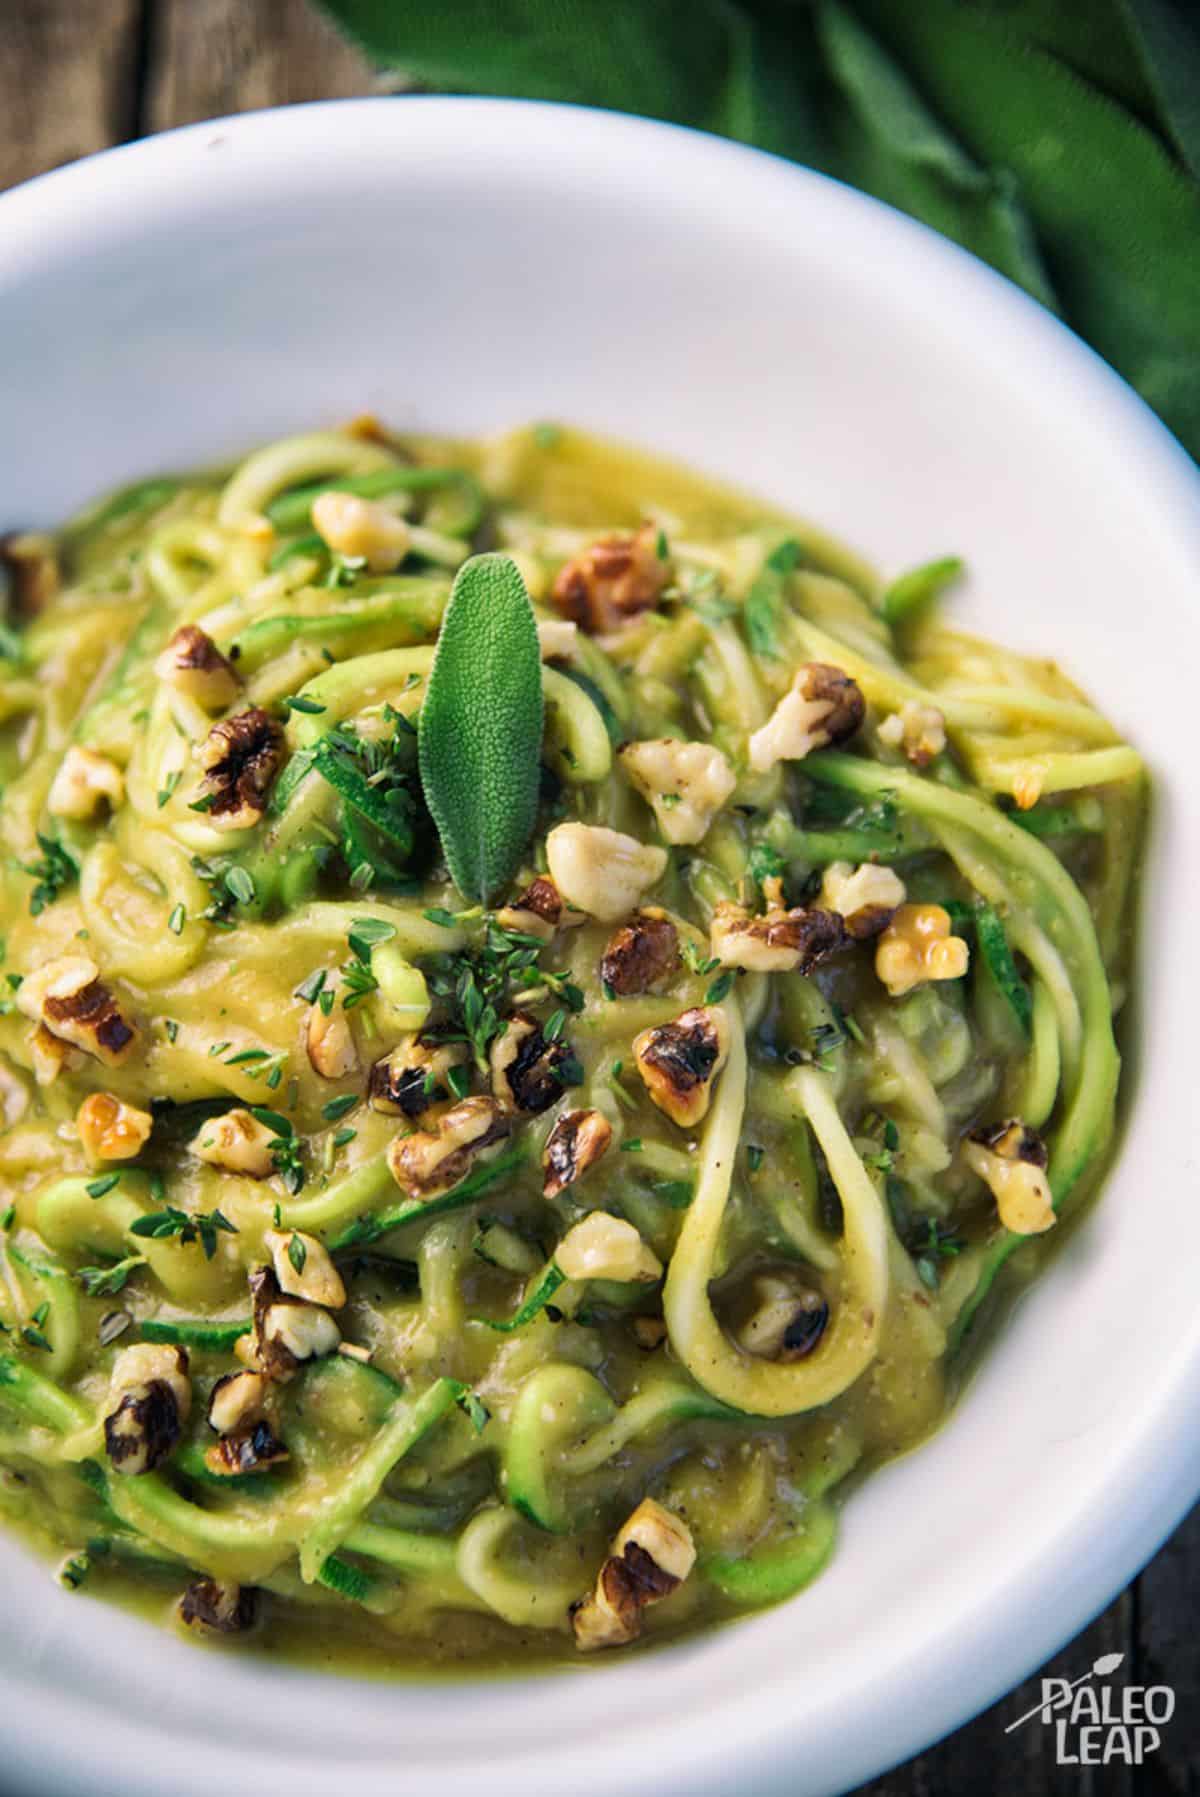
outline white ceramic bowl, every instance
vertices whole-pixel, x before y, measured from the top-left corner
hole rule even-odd
[[[607,1797],[652,1786],[660,1797],[741,1789],[801,1796],[853,1785],[960,1723],[1051,1654],[1139,1568],[1200,1490],[1200,1244],[1194,1054],[1200,998],[1192,884],[1200,869],[1194,670],[1199,652],[1200,490],[1193,467],[1131,392],[1042,309],[924,228],[827,180],[719,141],[614,115],[486,101],[402,99],[322,105],[205,124],[80,163],[0,199],[0,523],[51,523],[112,482],[225,455],[267,437],[372,408],[398,425],[483,429],[556,416],[668,452],[813,516],[894,570],[951,548],[969,556],[973,577],[956,611],[986,634],[1061,659],[1145,750],[1159,780],[1156,834],[1147,881],[1137,1106],[1104,1200],[1001,1337],[957,1413],[932,1443],[880,1474],[850,1505],[834,1566],[796,1602],[656,1657],[537,1679],[417,1688],[346,1682],[199,1651],[85,1598],[66,1595],[7,1541],[0,1545],[5,1776],[26,1793],[320,1793]]]

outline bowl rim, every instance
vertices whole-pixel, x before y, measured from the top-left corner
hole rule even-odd
[[[1069,364],[1070,384],[1098,418],[1121,430],[1178,555],[1200,563],[1200,470],[1149,407],[1093,349],[1023,290],[936,231],[846,184],[786,159],[689,128],[608,110],[539,101],[406,94],[311,102],[203,121],[101,152],[40,176],[0,196],[0,286],[13,265],[19,282],[23,251],[37,255],[49,227],[61,220],[78,239],[130,204],[125,177],[135,174],[188,186],[205,178],[204,152],[215,137],[270,152],[289,142],[312,148],[311,126],[328,127],[345,156],[359,118],[392,118],[398,145],[450,119],[465,135],[525,133],[532,148],[566,121],[612,146],[613,157],[685,160],[727,174],[739,188],[789,190],[796,202],[843,213],[856,234],[877,237],[881,251],[929,267],[935,277],[997,323],[1005,356],[1023,348],[1033,358]],[[906,1759],[997,1700],[1077,1632],[1138,1572],[1200,1493],[1200,1312],[1139,1416],[1129,1418],[1111,1456],[1102,1498],[1086,1516],[1068,1515],[1045,1527],[1008,1586],[990,1591],[985,1608],[956,1611],[937,1652],[883,1666],[858,1695],[888,1727],[886,1754],[854,1737],[854,1717],[840,1717],[847,1737],[828,1789],[842,1789]],[[740,1692],[738,1705],[727,1700],[722,1748],[709,1727],[693,1748],[660,1740],[659,1786],[695,1797],[726,1789],[735,1763],[741,1780],[786,1778],[786,1755],[802,1745],[786,1720]],[[640,1772],[637,1758],[614,1751],[576,1779],[577,1791],[624,1789]],[[45,1789],[86,1762],[73,1760],[67,1743],[37,1741]],[[127,1793],[161,1792],[163,1784],[133,1772]],[[1171,1468],[1153,1488],[1138,1472],[1145,1465]],[[1057,1601],[1039,1606],[1040,1578],[1046,1577]],[[888,1686],[905,1667],[903,1702]]]

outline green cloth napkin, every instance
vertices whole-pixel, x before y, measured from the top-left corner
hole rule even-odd
[[[573,101],[675,121],[753,144],[836,176],[901,208],[973,251],[1059,314],[1136,387],[1193,455],[1200,457],[1200,0],[442,0],[324,0],[327,9],[373,58],[435,89]]]

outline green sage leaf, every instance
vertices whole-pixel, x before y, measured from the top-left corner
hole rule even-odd
[[[439,833],[452,878],[466,899],[486,904],[513,876],[535,824],[539,790],[543,711],[541,664],[534,615],[519,571],[509,556],[486,554],[469,559],[459,571],[444,618],[420,716],[419,765],[426,801]]]

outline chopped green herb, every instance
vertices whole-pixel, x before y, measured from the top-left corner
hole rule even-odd
[[[733,986],[735,976],[733,970],[727,970],[719,976],[708,988],[705,994],[705,1004],[716,1005],[723,1001]]]
[[[171,932],[178,935],[182,933],[186,920],[186,906],[182,903],[178,903],[172,910],[168,919],[168,927]]]
[[[218,1232],[237,1233],[236,1227],[217,1208],[210,1212],[187,1213],[170,1205],[159,1211],[146,1213],[130,1223],[130,1233],[139,1237],[154,1239],[179,1238],[181,1245],[189,1245],[197,1240],[201,1243],[206,1259],[211,1260],[216,1252]]]
[[[157,792],[157,805],[159,809],[163,808],[170,800],[177,788],[182,777],[182,770],[172,770],[166,777],[163,787]]]
[[[317,701],[305,695],[286,696],[282,701],[283,706],[289,713],[298,713],[310,715],[318,715],[324,713],[326,707]]]
[[[120,1173],[115,1171],[100,1176],[88,1182],[84,1189],[92,1199],[99,1199],[105,1196],[119,1184],[121,1177]]]
[[[256,897],[256,885],[253,877],[247,868],[235,865],[227,869],[224,876],[226,888],[231,896],[238,904],[245,905],[252,904]]]
[[[344,1116],[355,1107],[359,1100],[358,1095],[352,1093],[342,1095],[331,1100],[322,1107],[322,1117],[329,1122],[335,1122]]]
[[[758,1172],[764,1161],[764,1149],[758,1146],[751,1145],[747,1147],[746,1153],[748,1166],[751,1172]]]
[[[34,878],[36,883],[30,896],[30,914],[36,918],[78,878],[79,868],[72,854],[55,838],[39,833],[35,836],[42,853],[41,858],[29,863],[21,863],[22,870]]]
[[[307,1258],[307,1248],[301,1236],[294,1232],[290,1237],[287,1250],[288,1260],[298,1276],[303,1274]]]
[[[91,1297],[114,1296],[122,1291],[131,1275],[140,1267],[147,1264],[142,1256],[130,1256],[108,1267],[84,1267],[79,1269],[76,1275],[86,1294]]]
[[[620,1151],[628,1153],[640,1153],[643,1149],[643,1142],[641,1138],[631,1137],[623,1140],[620,1144]]]

